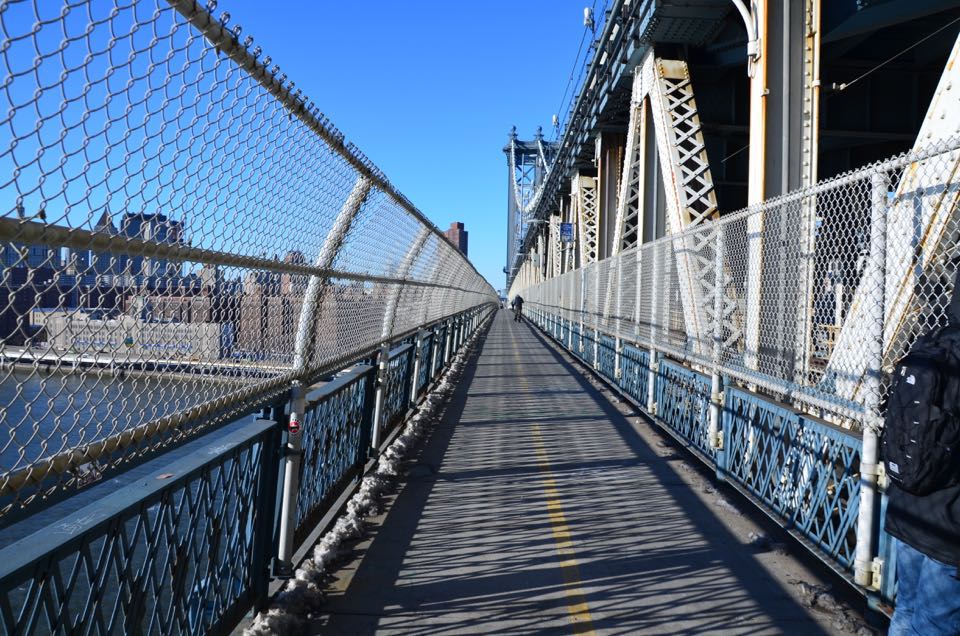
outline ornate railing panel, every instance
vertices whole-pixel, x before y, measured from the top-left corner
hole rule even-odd
[[[710,378],[669,360],[663,359],[658,362],[658,370],[655,380],[656,415],[664,424],[707,456],[713,457],[716,451],[710,447],[707,432],[708,413],[710,398]]]
[[[615,367],[616,353],[616,341],[613,337],[600,333],[599,338],[597,352],[597,367],[600,373],[610,379],[615,379],[616,371]]]
[[[344,479],[356,476],[367,458],[366,449],[369,440],[366,434],[370,426],[375,375],[375,368],[368,365],[358,365],[330,382],[308,393],[306,397],[306,409],[301,431],[303,456],[297,501],[296,530],[296,544],[311,530],[321,515],[326,512],[331,498],[339,494]]]
[[[786,406],[778,405],[745,390],[729,387],[725,390],[724,427],[725,465],[721,468],[729,478],[738,482],[762,504],[783,518],[786,526],[799,532],[844,569],[851,569],[856,539],[855,530],[860,490],[860,436],[804,415]]]
[[[414,345],[408,344],[391,351],[387,376],[383,387],[385,394],[383,420],[385,433],[394,427],[403,417],[410,405],[410,389],[412,378],[414,349]]]
[[[618,386],[640,404],[646,404],[649,388],[649,352],[628,344],[624,345],[620,360],[620,376],[618,380]]]
[[[210,442],[206,447],[165,468],[162,472],[136,482],[0,552],[5,574],[0,581],[0,619],[7,634],[199,634],[227,630],[266,592],[279,446],[278,424],[260,420]]]

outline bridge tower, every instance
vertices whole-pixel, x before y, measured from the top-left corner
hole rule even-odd
[[[533,141],[518,140],[515,126],[508,136],[508,144],[502,149],[508,160],[508,185],[507,247],[505,272],[509,280],[511,274],[510,269],[514,263],[522,241],[527,232],[530,216],[537,204],[536,192],[547,175],[556,145],[543,140],[542,128],[538,127]],[[541,255],[540,268],[544,268],[547,260]]]

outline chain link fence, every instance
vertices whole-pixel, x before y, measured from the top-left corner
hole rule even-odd
[[[65,2],[0,2],[3,113],[0,117],[0,408],[0,517],[64,489],[80,486],[124,462],[252,410],[299,381],[306,384],[432,322],[496,300],[495,291],[429,221],[330,122],[228,14],[190,0],[93,0]]]
[[[957,240],[960,235],[960,140],[956,139],[884,161],[729,215],[681,234],[669,236],[576,270],[523,287],[519,276],[510,292],[522,294],[529,306],[578,326],[578,333],[595,329],[722,376],[852,429],[874,426],[881,411],[885,378],[919,333],[944,324],[960,257]]]

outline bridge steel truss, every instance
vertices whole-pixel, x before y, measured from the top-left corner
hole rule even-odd
[[[777,517],[823,559],[859,585],[892,600],[895,565],[879,511],[877,437],[887,373],[919,333],[946,323],[945,311],[959,270],[956,249],[960,235],[960,100],[960,43],[957,39],[912,152],[789,193],[718,218],[694,103],[682,63],[648,58],[635,75],[612,258],[586,264],[536,285],[514,284],[511,293],[522,293],[537,324],[617,387],[670,432],[689,443],[727,479]],[[643,243],[646,118],[652,116],[668,199],[668,236]],[[877,518],[881,524],[880,545],[873,544]]]
[[[229,632],[243,615],[266,599],[271,574],[288,576],[295,556],[304,554],[319,521],[356,487],[372,456],[383,449],[496,307],[497,294],[450,242],[319,110],[225,12],[218,18],[193,0],[141,0],[111,11],[98,5],[54,16],[38,3],[15,3],[0,12],[6,48],[3,91],[7,104],[0,160],[8,169],[0,180],[0,355],[5,392],[0,411],[7,437],[0,447],[0,526],[8,529],[30,514],[53,514],[45,528],[0,548],[0,625],[5,634]],[[66,516],[46,509],[73,496],[93,502]],[[160,471],[135,480],[125,470],[147,460]],[[179,446],[176,461],[162,453]],[[32,59],[32,71],[17,65]]]

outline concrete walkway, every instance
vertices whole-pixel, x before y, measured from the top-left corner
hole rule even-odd
[[[709,477],[654,429],[602,391],[530,325],[511,321],[512,313],[502,310],[468,368],[444,418],[414,461],[400,491],[365,540],[354,547],[354,560],[340,570],[328,593],[325,614],[312,625],[316,633],[346,634],[559,633],[835,633],[857,629],[857,614],[827,592],[829,584],[781,547],[776,532],[745,513],[749,505],[732,503],[709,483]]]

